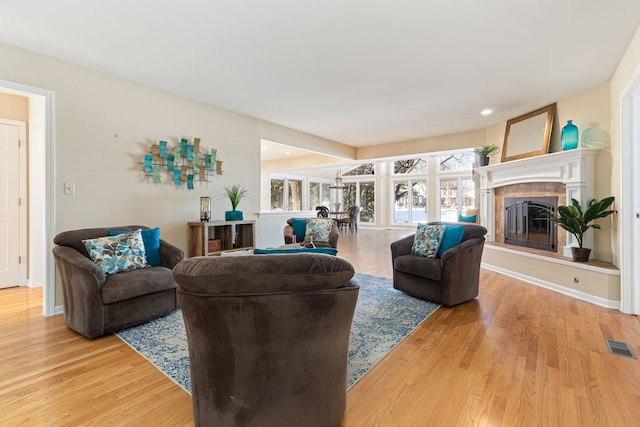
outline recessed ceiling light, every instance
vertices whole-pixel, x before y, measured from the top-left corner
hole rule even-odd
[[[263,145],[262,150],[267,150],[267,148],[268,147],[264,146]]]
[[[285,151],[285,154],[289,155],[292,153],[289,151]]]
[[[481,115],[487,116],[492,114],[493,112],[493,110],[489,109],[485,109],[481,111]]]

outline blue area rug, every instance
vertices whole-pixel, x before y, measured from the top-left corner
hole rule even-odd
[[[361,286],[350,334],[347,379],[347,389],[353,385],[403,339],[425,319],[437,309],[439,305],[412,297],[393,288],[391,279],[358,273],[354,276]],[[191,388],[187,339],[181,312],[177,310],[147,323],[116,332],[121,339],[148,360],[166,375],[189,393]]]

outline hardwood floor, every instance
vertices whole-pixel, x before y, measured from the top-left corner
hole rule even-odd
[[[440,308],[349,390],[343,426],[635,426],[640,424],[640,361],[609,354],[604,343],[605,337],[627,342],[640,355],[640,318],[590,304],[483,269],[478,300],[452,308]],[[41,289],[9,288],[0,291],[0,426],[61,426],[65,425],[146,426],[193,426],[190,396],[114,335],[89,340],[69,330],[60,316],[45,318],[41,315]],[[404,230],[374,231],[360,229],[357,235],[343,235],[339,245],[340,255],[350,260],[358,272],[391,277],[389,242],[410,233]]]

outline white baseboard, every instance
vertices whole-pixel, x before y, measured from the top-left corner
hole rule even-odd
[[[543,280],[502,268],[484,263],[481,263],[482,268],[500,273],[513,278],[560,293],[566,295],[607,308],[620,310],[620,301],[614,300],[610,300],[602,298],[573,289],[567,288],[563,286]]]

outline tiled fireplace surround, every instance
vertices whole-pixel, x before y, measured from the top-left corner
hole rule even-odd
[[[480,175],[480,223],[488,229],[487,241],[504,243],[503,228],[504,197],[525,197],[558,196],[558,206],[565,205],[573,198],[578,199],[583,207],[594,197],[594,158],[598,151],[597,149],[575,149],[481,167],[476,170]],[[570,247],[576,245],[575,238],[558,227],[558,252],[562,255],[571,257]],[[585,247],[592,247],[592,236],[586,235]]]

